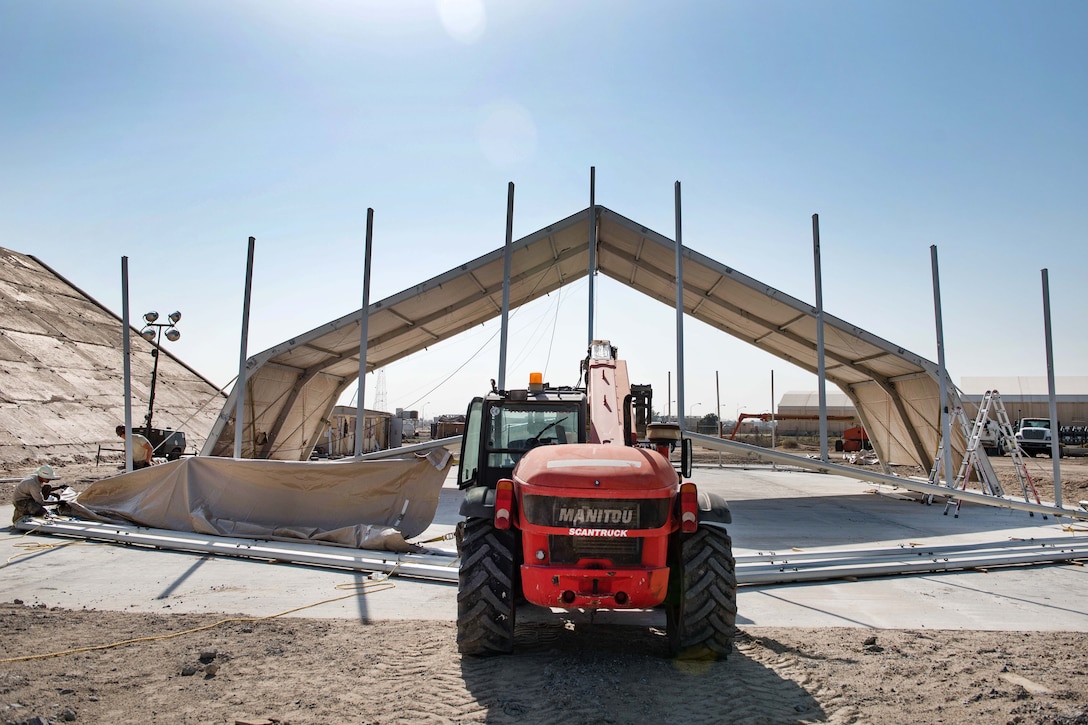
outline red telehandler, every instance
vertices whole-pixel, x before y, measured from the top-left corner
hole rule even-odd
[[[458,532],[460,560],[458,600],[457,641],[460,652],[476,656],[512,652],[518,600],[553,609],[665,609],[669,649],[676,656],[706,659],[726,658],[733,646],[736,612],[736,575],[728,529],[732,517],[726,500],[681,480],[668,455],[679,445],[683,478],[690,478],[691,444],[676,425],[648,423],[652,395],[649,386],[630,386],[625,365],[608,341],[594,341],[582,366],[585,388],[551,388],[534,372],[526,390],[496,390],[470,402],[462,444],[459,485],[465,492]]]

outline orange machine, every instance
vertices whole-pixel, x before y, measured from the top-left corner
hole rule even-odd
[[[743,421],[747,419],[757,419],[763,422],[768,422],[774,420],[820,420],[820,415],[801,415],[762,413],[741,413],[738,418],[729,439],[733,441]],[[830,421],[853,421],[856,416],[829,415],[825,418]]]

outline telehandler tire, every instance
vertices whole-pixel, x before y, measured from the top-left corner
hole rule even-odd
[[[666,609],[669,644],[673,655],[682,659],[714,660],[727,658],[732,650],[736,629],[737,614],[735,561],[732,552],[731,538],[725,529],[715,526],[701,525],[697,531],[689,535],[684,535],[678,549],[679,560],[670,574],[670,579],[679,574]]]
[[[512,652],[514,639],[517,532],[510,530],[497,530],[489,519],[471,518],[465,522],[463,538],[460,545],[461,558],[459,572],[457,634],[458,651],[464,654],[482,656]]]

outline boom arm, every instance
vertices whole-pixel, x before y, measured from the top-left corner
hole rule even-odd
[[[589,443],[624,444],[624,404],[629,405],[631,389],[625,361],[616,359],[616,349],[607,341],[594,341],[591,346],[589,356],[586,362],[586,382],[587,410],[589,417]]]

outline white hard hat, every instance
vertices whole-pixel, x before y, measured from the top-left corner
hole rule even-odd
[[[52,466],[47,464],[41,466],[37,469],[36,474],[39,478],[53,480],[60,478],[60,476],[56,475]]]

